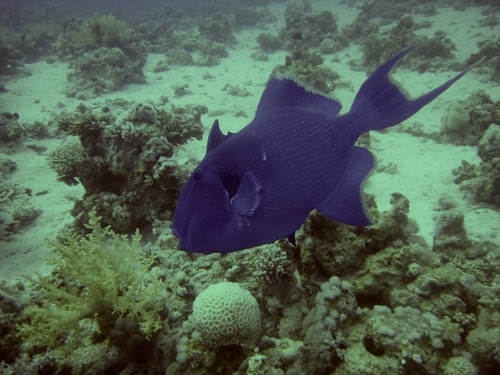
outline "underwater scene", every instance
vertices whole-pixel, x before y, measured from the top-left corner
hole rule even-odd
[[[271,375],[465,375],[500,374],[500,4],[494,0],[206,0],[83,1],[71,0],[0,0],[0,375],[60,374]]]

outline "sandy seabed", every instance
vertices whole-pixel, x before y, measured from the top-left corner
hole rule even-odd
[[[217,67],[191,67],[173,66],[166,72],[154,73],[153,68],[163,55],[149,54],[145,68],[146,83],[128,85],[120,91],[83,101],[88,108],[99,108],[106,99],[121,98],[135,102],[159,102],[161,96],[168,96],[175,105],[198,104],[208,105],[209,113],[202,118],[206,131],[203,141],[193,141],[178,150],[176,157],[180,162],[189,157],[202,158],[205,152],[206,136],[215,118],[210,113],[225,112],[218,116],[222,131],[237,131],[247,124],[254,114],[260,95],[273,68],[284,61],[285,51],[269,54],[269,61],[255,61],[250,55],[259,48],[255,38],[262,30],[249,29],[236,33],[238,44]],[[457,168],[463,159],[474,164],[480,163],[474,147],[440,144],[391,129],[382,133],[372,132],[371,150],[375,155],[379,165],[393,163],[396,167],[396,174],[373,173],[365,187],[367,192],[374,195],[381,211],[388,210],[391,193],[398,192],[409,198],[411,204],[410,217],[418,223],[421,235],[431,245],[435,224],[435,207],[438,199],[445,195],[456,201],[458,207],[464,214],[467,234],[472,241],[489,241],[499,244],[500,213],[490,206],[475,203],[466,197],[453,182],[452,169]],[[17,145],[1,145],[0,159],[12,159],[17,165],[17,170],[9,176],[10,180],[32,190],[31,203],[43,212],[34,222],[17,234],[0,243],[0,279],[16,281],[23,274],[46,273],[51,269],[44,263],[48,256],[47,240],[56,238],[58,232],[73,219],[70,212],[75,200],[84,194],[82,186],[68,186],[58,181],[55,173],[48,167],[46,156],[65,140],[52,138],[27,142]],[[13,77],[4,84],[8,92],[0,94],[0,112],[18,112],[21,123],[47,122],[53,112],[72,111],[82,102],[65,96],[66,78],[69,71],[68,64],[61,62],[49,63],[41,61],[25,66],[32,75]],[[419,30],[417,34],[433,34],[435,30],[445,30],[457,47],[454,55],[462,62],[478,50],[476,42],[489,36],[494,37],[495,29],[477,26],[476,18],[480,16],[481,8],[468,8],[466,12],[440,10],[437,15],[425,18],[433,23],[433,28]],[[497,85],[475,71],[471,71],[441,96],[406,122],[420,122],[428,132],[439,128],[447,106],[465,98],[482,89],[495,100],[499,100],[500,92]],[[352,45],[338,53],[325,56],[325,64],[341,75],[342,84],[332,95],[344,105],[343,112],[347,111],[359,87],[366,77],[363,72],[350,70],[349,60],[360,60],[362,55],[359,46]],[[395,72],[395,77],[411,95],[416,96],[426,92],[455,75],[454,71],[420,74],[402,69]],[[339,29],[352,22],[356,15],[355,9],[339,6],[333,11],[343,16],[338,20]],[[228,83],[243,87],[253,95],[246,97],[229,96],[222,88]],[[174,98],[174,87],[189,84],[189,95]],[[46,152],[36,153],[30,145],[46,147]],[[202,78],[207,72],[216,78],[209,80]],[[244,112],[248,117],[235,117],[236,112]],[[330,9],[326,0],[319,8]],[[272,25],[268,31],[277,30],[281,25]],[[281,5],[277,5],[275,11],[282,12]]]

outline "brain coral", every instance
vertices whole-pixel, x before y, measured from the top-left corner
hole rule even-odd
[[[256,300],[249,291],[242,288],[239,284],[230,282],[221,282],[210,286],[196,297],[193,306],[193,316],[196,329],[200,334],[203,343],[208,346],[215,347],[223,345],[240,344],[253,344],[260,334],[261,320],[259,307]]]

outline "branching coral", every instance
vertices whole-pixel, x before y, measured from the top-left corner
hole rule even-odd
[[[282,248],[273,246],[267,246],[260,250],[259,256],[256,261],[257,270],[256,275],[263,278],[267,282],[271,284],[276,284],[285,279],[290,278],[291,272],[291,264],[286,252]]]
[[[61,146],[48,155],[47,160],[49,165],[57,174],[59,179],[69,184],[76,184],[79,182],[74,180],[74,176],[78,175],[78,171],[88,158],[83,147],[79,141],[74,141]]]
[[[135,325],[137,329],[128,331],[130,335],[136,334],[142,335],[142,340],[136,340],[137,345],[132,349],[136,349],[151,340],[163,325],[164,295],[165,285],[150,272],[153,259],[147,256],[141,246],[141,236],[137,233],[131,238],[125,235],[117,235],[108,227],[103,229],[97,216],[94,211],[90,216],[88,227],[90,233],[83,237],[76,235],[69,236],[62,241],[53,242],[49,244],[53,254],[50,263],[55,267],[50,277],[37,276],[30,279],[36,291],[36,303],[23,309],[24,324],[20,328],[20,333],[25,342],[26,350],[33,354],[48,349],[56,349],[59,354],[73,350],[78,341],[78,335],[87,319],[96,320],[101,331],[118,346],[125,345],[126,338],[116,332],[121,327]]]

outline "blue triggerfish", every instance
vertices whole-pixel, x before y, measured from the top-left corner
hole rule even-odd
[[[348,113],[340,115],[341,105],[336,101],[305,89],[290,79],[271,78],[261,97],[254,119],[238,133],[223,134],[216,119],[209,134],[205,156],[182,189],[173,218],[172,231],[179,238],[181,248],[191,252],[212,253],[228,253],[288,238],[303,224],[312,210],[316,209],[332,220],[355,226],[364,226],[372,224],[364,202],[362,189],[363,183],[374,167],[374,156],[366,148],[355,146],[356,141],[363,132],[391,127],[407,119],[433,100],[465,74],[469,67],[442,85],[415,100],[409,100],[390,78],[390,73],[400,60],[414,48],[409,47],[396,55],[381,66],[363,83]]]

